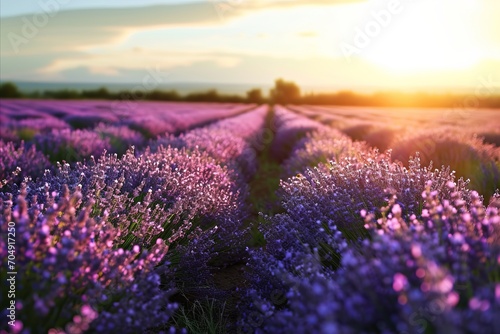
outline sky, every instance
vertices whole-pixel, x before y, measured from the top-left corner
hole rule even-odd
[[[268,84],[281,77],[307,87],[327,87],[332,89],[415,90],[425,91],[463,89],[479,89],[486,81],[500,94],[500,0],[196,0],[109,0],[105,2],[96,0],[10,0],[0,2],[1,31],[0,56],[0,80],[58,82],[141,83],[152,73],[162,82],[187,82]]]

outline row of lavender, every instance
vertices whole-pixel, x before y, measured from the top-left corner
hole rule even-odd
[[[260,229],[266,240],[265,247],[249,251],[248,272],[248,287],[241,291],[245,298],[240,305],[239,331],[243,333],[493,333],[500,327],[500,198],[498,192],[486,206],[477,192],[470,190],[466,181],[456,180],[449,168],[436,169],[422,166],[418,156],[410,160],[408,167],[392,161],[389,155],[380,154],[363,143],[356,143],[340,132],[309,122],[307,128],[312,131],[305,135],[298,116],[278,107],[276,111],[277,123],[284,122],[277,129],[277,137],[295,143],[291,156],[284,162],[284,175],[293,176],[280,184],[280,195],[284,213],[265,217]]]
[[[158,332],[172,330],[166,324],[177,307],[169,298],[177,291],[194,295],[206,294],[213,285],[208,263],[245,238],[245,227],[241,225],[248,213],[246,179],[256,170],[255,151],[260,142],[267,108],[261,107],[252,111],[176,137],[160,137],[143,150],[130,149],[121,157],[115,154],[105,154],[97,159],[93,157],[73,164],[63,163],[38,175],[40,169],[31,169],[35,163],[46,163],[42,154],[34,149],[17,148],[13,142],[2,144],[1,171],[6,174],[5,166],[20,168],[29,179],[7,178],[0,190],[1,232],[6,235],[10,225],[15,225],[17,283],[15,333],[36,333],[55,332],[80,333],[88,331],[134,333],[148,330]],[[9,250],[6,237],[0,240],[2,268],[6,268]],[[1,298],[2,330],[8,330],[4,320],[8,314],[8,298]],[[6,273],[2,271],[1,280],[6,281]]]
[[[392,148],[392,159],[400,161],[407,165],[410,157],[418,151],[423,164],[428,165],[431,161],[435,167],[449,166],[456,171],[457,176],[471,179],[471,187],[486,197],[491,196],[500,185],[500,123],[497,110],[478,110],[473,113],[468,111],[437,109],[421,109],[417,110],[409,109],[391,109],[336,107],[293,106],[293,109],[308,117],[314,118],[332,127],[340,130],[354,140],[363,141],[372,146],[384,151]]]
[[[141,149],[147,145],[148,140],[166,135],[175,135],[220,119],[234,116],[255,107],[251,105],[231,104],[166,103],[144,102],[76,101],[22,100],[2,100],[0,107],[0,150],[5,157],[0,162],[0,182],[13,177],[16,182],[26,176],[38,176],[53,162],[64,161],[72,163],[93,157],[97,158],[105,151],[122,155],[131,145]],[[25,167],[16,177],[12,176],[16,169],[17,160]],[[25,163],[32,160],[31,164]]]
[[[77,129],[92,128],[100,123],[127,126],[148,136],[153,137],[167,133],[178,133],[209,122],[237,114],[256,106],[249,105],[220,103],[189,103],[167,102],[133,101],[69,101],[47,100],[13,100],[3,99],[0,108],[0,122],[4,127],[4,131],[11,129],[17,132],[24,129],[35,131],[41,131],[49,129],[65,129],[70,128]]]
[[[89,158],[91,156],[98,157],[104,150],[114,153],[123,154],[129,146],[142,147],[151,139],[168,134],[178,134],[223,118],[231,117],[255,107],[251,105],[231,104],[162,103],[148,102],[76,101],[58,101],[2,100],[0,107],[0,140],[16,143],[16,148],[23,141],[29,146],[33,145],[47,156],[51,162],[61,161],[74,162]]]

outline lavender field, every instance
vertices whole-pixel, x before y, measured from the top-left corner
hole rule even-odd
[[[500,110],[484,109],[469,112],[452,110],[219,103],[78,101],[5,99],[0,101],[0,248],[2,267],[0,278],[7,294],[1,296],[0,333],[340,333],[498,333],[500,321]]]

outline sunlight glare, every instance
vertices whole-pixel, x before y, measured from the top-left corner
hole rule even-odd
[[[380,34],[379,39],[367,50],[364,56],[367,60],[390,71],[405,72],[466,69],[473,66],[481,60],[481,47],[478,43],[477,32],[474,27],[475,14],[481,9],[481,1],[464,0],[454,1],[447,0],[433,1],[426,0],[413,3],[407,3],[400,14],[395,15],[390,25]]]

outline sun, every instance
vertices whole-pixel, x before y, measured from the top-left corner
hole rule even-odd
[[[483,48],[480,44],[479,30],[476,30],[474,22],[479,19],[482,8],[481,1],[467,0],[422,0],[417,2],[402,1],[403,6],[401,13],[394,15],[390,24],[380,34],[375,42],[366,51],[363,56],[369,61],[387,70],[402,72],[409,72],[443,70],[456,70],[470,68],[481,61]]]

